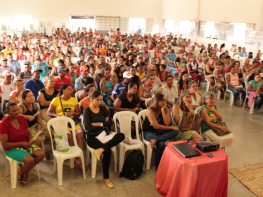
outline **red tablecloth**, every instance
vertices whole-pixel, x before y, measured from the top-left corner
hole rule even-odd
[[[168,144],[164,152],[156,174],[155,181],[155,186],[159,193],[164,196],[171,197],[227,197],[228,183],[228,156],[224,151],[220,150],[215,151],[211,152],[213,154],[213,158],[208,157],[206,152],[205,154],[199,150],[202,154],[201,156],[189,158],[185,158],[176,150],[171,145],[174,144],[184,143],[187,141],[182,141],[178,142],[172,142]],[[196,145],[191,145],[194,147]]]

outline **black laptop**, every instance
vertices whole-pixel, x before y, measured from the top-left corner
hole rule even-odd
[[[172,146],[182,155],[186,158],[194,157],[197,156],[201,156],[202,154],[190,145],[187,143],[182,143],[180,144],[173,144]]]

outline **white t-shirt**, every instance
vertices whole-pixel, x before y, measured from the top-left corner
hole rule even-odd
[[[192,105],[199,106],[200,106],[201,96],[199,94],[195,94],[196,96],[196,100],[192,97],[194,96],[191,96],[192,104]]]
[[[5,85],[3,81],[1,84],[0,82],[0,93],[3,94],[4,98],[4,100],[9,100],[9,97],[12,91],[16,90],[15,89],[14,83],[12,81],[9,85]]]
[[[178,98],[178,91],[177,86],[173,85],[171,89],[165,84],[166,85],[164,85],[161,87],[162,91],[162,93],[168,101],[169,101],[174,104],[175,104],[175,98]]]

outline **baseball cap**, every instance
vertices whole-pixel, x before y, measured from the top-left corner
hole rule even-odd
[[[2,76],[11,76],[12,74],[9,70],[5,70],[2,74]]]
[[[25,65],[26,65],[30,66],[30,62],[29,61],[25,61],[24,64]]]
[[[113,43],[112,46],[116,46],[116,43]]]
[[[79,41],[77,41],[77,43],[82,43]]]
[[[2,59],[1,57],[1,61],[7,61],[7,59],[3,57]]]
[[[207,52],[208,51],[204,50],[203,53]]]
[[[63,66],[60,66],[57,70],[57,72],[63,71],[67,71],[69,69]]]
[[[175,75],[179,74],[179,73],[175,68],[173,71],[172,69],[171,75]]]
[[[125,71],[123,74],[123,78],[128,78],[129,79],[133,77],[130,73],[129,71]]]
[[[88,70],[87,66],[81,66],[80,69],[80,71],[84,71]]]
[[[34,68],[33,73],[38,71],[42,72],[43,71],[39,68]]]

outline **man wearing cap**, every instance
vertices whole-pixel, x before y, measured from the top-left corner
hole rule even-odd
[[[137,33],[138,35],[142,33],[142,30],[145,28],[141,28],[139,25],[139,30],[138,28]]]
[[[11,73],[15,73],[14,69],[12,67],[8,66],[7,65],[7,59],[5,58],[1,58],[0,75],[1,74],[5,71],[7,70],[11,72]]]
[[[42,81],[42,79],[48,75],[49,75],[49,72],[47,64],[45,62],[41,62],[41,60],[39,56],[38,55],[35,59],[35,63],[32,65],[32,69],[33,71],[36,67],[37,68],[42,70],[41,74],[40,81]]]
[[[80,90],[84,88],[84,83],[80,83],[83,82],[85,80],[88,75],[88,70],[87,66],[81,66],[80,70],[81,74],[81,76],[76,79],[75,83],[75,87],[76,91]]]
[[[142,62],[143,62],[143,57],[138,55],[136,59],[136,62],[131,66],[137,67],[138,64]]]
[[[19,78],[20,79],[21,79],[25,81],[28,81],[31,77],[32,76],[31,71],[31,65],[29,61],[26,61],[24,64],[25,68],[24,66],[25,71],[21,72],[20,71]]]
[[[68,77],[66,77],[66,71],[69,69],[63,66],[61,66],[57,69],[58,75],[55,79],[56,83],[55,81],[54,89],[58,90],[59,91],[61,86],[64,84],[67,84],[72,85],[71,79]]]
[[[13,60],[13,56],[12,53],[8,53],[7,56],[8,57],[7,66],[9,66],[13,68],[15,72],[15,75],[18,76],[19,76],[19,74],[21,70],[21,68],[19,62],[15,60]]]
[[[81,46],[81,41],[77,41],[77,46],[75,46],[74,51],[77,55],[80,53],[82,47]]]
[[[11,47],[11,43],[9,41],[6,46],[6,49],[5,49],[1,51],[4,55],[5,58],[7,58],[7,54],[10,53],[12,53],[13,55],[14,52]]]
[[[129,71],[125,71],[123,74],[123,81],[115,85],[115,86],[112,93],[111,98],[111,99],[115,101],[118,95],[122,94],[124,92],[125,88],[130,82],[132,77],[133,77],[130,73]]]
[[[9,70],[5,70],[2,74],[2,76],[4,79],[4,81],[0,83],[0,93],[3,94],[4,98],[4,102],[7,103],[9,100],[9,96],[11,92],[15,90],[15,88],[14,84],[12,80],[12,75],[13,75]]]
[[[33,74],[32,78],[25,83],[24,86],[25,89],[30,89],[33,93],[36,101],[37,101],[38,93],[40,90],[44,88],[44,84],[40,81],[40,75],[42,71],[40,68],[36,68],[33,70]]]

